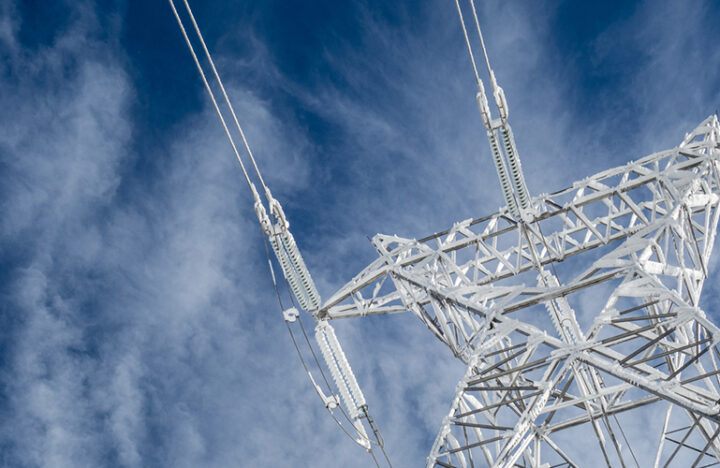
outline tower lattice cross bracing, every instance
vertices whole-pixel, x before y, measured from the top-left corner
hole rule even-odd
[[[542,468],[558,466],[710,466],[720,462],[720,330],[698,306],[707,272],[718,220],[720,185],[720,125],[713,115],[698,126],[677,148],[660,152],[574,183],[570,188],[532,200],[535,212],[527,221],[513,219],[507,208],[481,219],[462,221],[444,232],[419,240],[377,234],[372,241],[380,257],[325,302],[317,315],[323,320],[410,311],[467,366],[426,465],[447,467],[514,466]],[[564,272],[578,270],[569,278]]]
[[[247,183],[262,232],[273,285],[289,334],[310,382],[330,415],[352,441],[367,450],[375,464],[393,467],[382,436],[331,324],[332,320],[411,311],[466,367],[427,460],[427,467],[465,468],[642,467],[707,467],[720,465],[720,332],[699,306],[702,288],[711,268],[710,259],[720,212],[720,124],[716,115],[709,116],[677,146],[595,175],[549,195],[530,197],[510,122],[507,100],[491,66],[473,0],[464,9],[454,1],[477,86],[475,97],[506,206],[488,217],[464,220],[444,231],[419,240],[378,234],[371,240],[380,257],[334,294],[323,301],[293,235],[283,208],[266,185],[187,0],[182,18],[173,0],[168,1]],[[478,44],[490,79],[486,92],[471,43]],[[317,322],[315,352],[298,309]],[[275,256],[287,290],[279,286],[269,252]],[[207,66],[198,56],[187,29],[195,35]],[[235,144],[234,132],[243,144]]]

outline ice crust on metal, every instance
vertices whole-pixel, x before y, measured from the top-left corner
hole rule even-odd
[[[378,234],[371,240],[380,257],[324,302],[316,314],[323,321],[410,311],[467,366],[427,460],[427,467],[664,466],[709,466],[720,462],[720,330],[701,309],[699,303],[717,228],[720,187],[720,124],[712,115],[691,132],[679,146],[597,174],[556,193],[533,198],[521,220],[504,208],[487,217],[459,222],[444,232],[419,240]]]

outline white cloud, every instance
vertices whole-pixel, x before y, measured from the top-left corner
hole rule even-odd
[[[7,396],[0,446],[10,448],[7,463],[48,466],[306,466],[368,466],[371,460],[352,444],[326,415],[294,353],[271,290],[260,236],[242,177],[211,109],[186,117],[166,139],[173,142],[165,154],[136,154],[130,108],[136,97],[117,46],[90,39],[97,22],[91,7],[80,5],[76,19],[49,48],[25,51],[16,39],[18,23],[5,11],[0,22],[0,37],[13,75],[0,104],[14,111],[0,118],[2,243],[17,253],[3,294],[8,307],[3,379]],[[219,56],[220,71],[229,70],[229,90],[267,180],[284,206],[321,291],[327,294],[375,258],[365,236],[377,231],[420,237],[465,218],[492,212],[501,200],[474,100],[473,81],[452,7],[423,13],[423,28],[401,29],[365,12],[363,48],[325,57],[347,85],[334,87],[320,76],[322,90],[304,89],[280,72],[264,47],[248,62]],[[485,32],[496,73],[508,92],[512,120],[532,191],[551,191],[625,158],[611,153],[616,147],[602,140],[605,128],[579,128],[565,97],[572,84],[558,82],[559,70],[547,68],[546,18],[529,17],[526,11],[497,3],[484,8],[496,15]],[[422,464],[463,368],[411,315],[338,322],[338,332],[397,466]],[[651,46],[652,66],[637,77],[642,82],[648,72],[660,78],[633,95],[632,104],[648,122],[630,149],[648,152],[659,133],[676,145],[693,113],[684,114],[679,125],[670,112],[679,101],[651,105],[680,79],[669,71],[686,57],[680,50],[667,54],[658,38],[670,26],[649,5],[623,27],[598,39],[598,54],[612,53],[613,41],[636,40],[637,47]],[[299,118],[283,114],[269,98],[244,86],[232,72],[252,66],[337,129],[337,139],[326,145],[312,140]],[[695,107],[707,100],[713,86],[707,77],[693,96]],[[139,175],[132,171],[145,158],[155,158],[159,170]],[[700,33],[686,33],[690,49],[702,39]],[[643,26],[638,40],[629,32]],[[702,9],[688,20],[701,21]]]

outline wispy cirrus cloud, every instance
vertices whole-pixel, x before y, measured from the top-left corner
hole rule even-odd
[[[245,186],[209,105],[181,117],[158,137],[164,144],[150,154],[137,142],[141,132],[134,114],[141,84],[132,78],[127,51],[112,38],[122,30],[122,8],[112,11],[119,18],[107,28],[99,5],[68,5],[69,19],[50,42],[34,48],[21,40],[22,15],[8,3],[0,18],[0,50],[4,76],[0,140],[0,184],[3,321],[0,449],[2,464],[23,466],[367,466],[370,460],[344,436],[326,415],[295,356],[270,287],[262,243]],[[491,213],[501,202],[474,99],[473,79],[452,5],[406,6],[391,20],[376,13],[375,4],[361,4],[353,24],[360,32],[346,40],[336,35],[324,43],[323,59],[333,75],[293,76],[278,65],[271,43],[239,58],[226,49],[216,58],[271,187],[283,204],[322,293],[327,295],[375,257],[365,237],[378,232],[421,237],[461,219]],[[629,87],[598,108],[599,122],[581,118],[573,94],[572,62],[562,65],[552,44],[552,14],[490,1],[480,11],[494,68],[510,100],[511,115],[531,191],[552,191],[593,172],[674,144],[708,112],[697,110],[718,97],[718,79],[706,64],[717,62],[717,51],[707,42],[709,3],[687,12],[679,3],[641,4],[630,17],[604,29],[595,40],[595,65],[602,69],[620,46],[641,50],[647,66],[630,69],[620,85]],[[409,314],[338,323],[336,327],[397,465],[421,465],[449,404],[462,366]],[[237,33],[261,44],[265,33],[249,23],[223,37],[230,43]],[[684,14],[683,27],[667,18]]]

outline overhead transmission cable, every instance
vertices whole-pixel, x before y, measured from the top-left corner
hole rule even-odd
[[[366,417],[375,437],[375,442],[366,437],[365,440],[371,444],[379,447],[390,468],[393,466],[385,449],[385,441],[379,428],[375,423],[365,405],[362,409],[365,417]],[[296,320],[299,324],[306,343],[310,351],[318,369],[326,385],[328,391],[333,392],[330,384],[322,368],[312,345],[310,342],[302,320]],[[338,407],[349,424],[355,428],[355,424],[342,405],[338,405]],[[289,296],[294,308],[297,306],[290,291],[290,286],[286,280]],[[330,413],[346,434],[349,435],[340,422],[335,417],[331,410]],[[274,281],[275,276],[272,272],[272,267],[270,263],[271,275]],[[376,464],[378,463],[372,451],[371,453]],[[323,395],[318,392],[319,396],[323,399]],[[288,326],[288,329],[292,335],[292,330]],[[354,438],[353,442],[358,443]],[[267,253],[267,243],[266,245],[266,255]],[[295,343],[294,335],[293,342]]]
[[[506,99],[502,88],[498,86],[496,78],[490,64],[476,9],[474,0],[470,0],[470,3],[477,31],[484,57],[487,69],[491,80],[491,84],[502,123],[500,130],[509,164],[518,203],[522,209],[527,209],[529,206],[530,199],[523,173],[512,130],[508,122],[508,108]]]
[[[173,0],[169,0],[172,9],[181,31],[187,45],[198,70],[218,116],[238,162],[248,185],[252,190],[252,183],[250,179],[241,157],[218,105],[216,99],[193,47],[182,21],[174,4]]]
[[[285,320],[286,327],[299,359],[311,383],[320,399],[322,400],[329,414],[341,430],[352,442],[365,449],[369,452],[376,466],[380,468],[380,465],[371,446],[368,450],[368,445],[375,445],[379,446],[390,468],[393,467],[385,450],[383,437],[379,430],[373,426],[375,437],[377,442],[372,442],[363,431],[359,431],[356,425],[334,396],[329,398],[325,396],[314,380],[311,372],[303,356],[294,333],[291,328],[290,321]],[[314,350],[312,345],[309,340],[301,319],[298,316],[296,320],[299,323],[302,333],[316,365],[323,379],[328,390],[332,393],[332,389]],[[277,297],[281,312],[285,315],[285,309],[281,297],[272,265],[266,238],[262,234],[265,252],[275,292]],[[360,437],[360,440],[354,438],[348,431],[340,420],[335,416],[332,410],[332,405],[328,404],[328,400],[334,400],[348,422]],[[290,301],[295,305],[292,295],[290,293]]]
[[[301,363],[305,371],[309,377],[313,385],[314,383],[310,370],[303,356],[288,320],[285,320],[286,327]],[[270,271],[274,289],[277,297],[281,312],[285,311],[272,265],[266,240],[263,234],[264,248]],[[338,425],[353,442],[361,446],[347,431],[342,424],[332,412],[329,406],[325,406]],[[313,355],[315,362],[319,369],[327,386],[328,390],[333,392],[322,369],[308,340],[309,346]],[[315,387],[316,392],[324,402],[325,396]],[[302,323],[299,319],[298,321],[302,327]],[[342,406],[340,408],[344,414]],[[303,331],[304,334],[304,326]]]
[[[520,214],[517,205],[505,161],[505,159],[502,154],[497,134],[492,125],[492,121],[484,86],[479,74],[461,8],[458,0],[455,0],[458,15],[462,29],[469,56],[475,76],[478,92],[476,97],[480,110],[483,123],[486,129],[490,145],[493,160],[500,183],[504,199],[509,210],[513,217],[519,218]]]
[[[331,411],[328,401],[335,397],[325,397],[309,371],[290,326],[284,309],[267,247],[268,239],[285,276],[287,287],[292,290],[290,298],[294,305],[293,295],[297,298],[302,308],[313,313],[321,307],[321,299],[310,274],[289,228],[289,224],[279,202],[274,199],[263,178],[248,142],[190,6],[187,0],[183,0],[187,12],[214,76],[219,86],[228,109],[265,194],[270,212],[276,218],[276,223],[272,223],[245,166],[195,50],[173,1],[169,0],[171,8],[218,116],[255,201],[254,209],[259,219],[268,262],[275,291],[293,343],[312,384],[325,403],[328,410],[337,423],[348,436],[351,436]],[[365,400],[331,326],[323,320],[318,327],[322,330],[318,340],[325,359],[342,393],[350,393],[344,399],[353,416],[354,423],[339,403],[340,409],[361,438],[354,441],[365,448],[371,455],[375,463],[379,465],[371,446],[379,445],[388,463],[392,467],[382,441],[382,435],[369,414]],[[300,320],[303,334],[315,361],[329,390],[333,392]],[[370,440],[360,419],[365,417],[374,433],[377,443]],[[323,349],[323,341],[328,349]]]
[[[480,41],[487,69],[490,71],[491,69],[487,52],[486,48],[479,23],[477,12],[475,7],[474,0],[470,0],[471,6],[476,27]]]
[[[255,200],[255,210],[265,232],[270,238],[270,242],[286,277],[289,281],[297,298],[305,310],[311,311],[320,307],[321,300],[314,283],[292,235],[288,230],[289,225],[281,205],[273,197],[263,178],[224,86],[187,0],[183,1],[194,28],[213,73],[223,94],[224,100],[242,140],[247,153],[258,177],[268,203],[270,213],[275,216],[277,223],[273,226],[261,201],[254,185],[251,181],[233,138],[231,134],[193,46],[173,1],[168,0],[193,58],[231,145]]]
[[[529,197],[521,166],[520,160],[516,150],[516,146],[513,133],[508,121],[508,108],[506,99],[502,88],[498,86],[494,72],[491,68],[487,51],[481,30],[474,0],[470,0],[470,3],[476,27],[487,69],[490,77],[492,90],[499,112],[501,121],[500,132],[508,162],[518,204],[523,210],[529,207]]]
[[[471,45],[467,31],[459,2],[459,0],[455,0],[457,10],[461,24],[465,40],[472,66],[475,76],[478,88],[483,88],[482,81],[479,75]]]
[[[478,87],[478,92],[476,97],[483,123],[486,129],[493,160],[498,176],[505,201],[511,215],[517,219],[522,218],[522,213],[530,207],[530,201],[512,130],[508,122],[508,108],[503,89],[498,84],[490,64],[479,22],[474,0],[469,1],[486,66],[490,77],[492,93],[499,113],[499,121],[493,120],[484,86],[478,71],[474,55],[459,1],[455,0],[456,7],[470,59]]]
[[[221,90],[229,110],[232,116],[237,129],[240,135],[246,150],[266,194],[269,197],[268,189],[265,183],[246,138],[245,134],[239,122],[236,114],[215,66],[214,62],[209,51],[187,0],[183,0],[187,11],[199,40],[202,46],[211,68]]]

